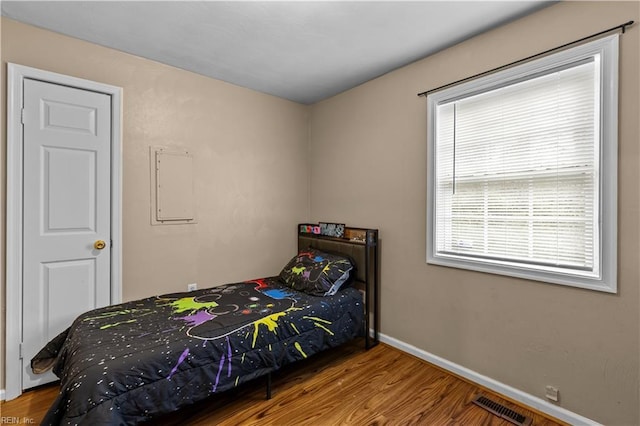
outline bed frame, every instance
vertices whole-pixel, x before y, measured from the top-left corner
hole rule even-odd
[[[365,348],[369,349],[379,343],[379,250],[380,242],[378,238],[378,229],[372,229],[345,227],[343,237],[335,237],[317,234],[307,231],[319,225],[302,223],[298,227],[298,251],[310,247],[329,252],[345,254],[351,257],[356,262],[356,275],[354,285],[363,293],[365,304]]]
[[[58,399],[44,418],[56,422],[69,415],[64,404],[78,403],[82,399],[84,411],[74,410],[69,418],[98,419],[107,419],[112,416],[107,409],[123,405],[122,418],[141,419],[148,419],[184,405],[170,398],[163,407],[144,405],[149,396],[158,397],[169,389],[173,389],[181,383],[190,380],[186,373],[196,368],[202,369],[201,373],[193,377],[204,378],[198,385],[197,392],[188,394],[192,402],[203,399],[215,392],[226,358],[227,366],[227,377],[231,377],[231,343],[227,342],[226,349],[222,343],[222,356],[216,361],[208,362],[208,354],[215,352],[216,348],[204,350],[205,344],[188,347],[193,337],[186,338],[183,332],[172,332],[183,328],[169,326],[174,340],[165,342],[169,351],[176,355],[185,349],[177,360],[172,360],[176,363],[167,377],[168,367],[154,375],[148,380],[140,375],[132,375],[133,379],[118,381],[116,385],[127,388],[117,392],[109,389],[110,384],[101,377],[105,372],[95,370],[95,363],[91,363],[94,357],[98,358],[104,355],[103,364],[112,351],[103,351],[105,354],[85,356],[76,358],[66,352],[75,347],[78,351],[83,350],[87,353],[87,342],[95,342],[104,337],[100,330],[106,329],[105,333],[109,341],[121,341],[116,338],[126,336],[125,330],[132,336],[136,336],[143,330],[145,334],[164,333],[164,324],[155,324],[155,320],[170,321],[173,317],[172,303],[157,305],[158,296],[129,302],[113,307],[103,308],[104,312],[98,313],[94,312],[83,314],[87,318],[75,321],[73,330],[65,332],[61,339],[56,338],[45,347],[41,361],[63,357],[60,365],[63,381],[69,382],[64,386],[72,386],[63,394],[62,389]],[[364,345],[367,350],[379,343],[379,248],[378,231],[374,229],[354,228],[340,228],[340,237],[321,235],[319,225],[299,224],[297,237],[299,252],[311,247],[327,252],[341,254],[352,258],[355,265],[355,273],[352,272],[353,283],[346,284],[356,289],[344,290],[346,299],[349,304],[343,312],[344,324],[349,324],[348,334],[339,337],[331,344],[324,342],[326,334],[313,328],[313,335],[319,335],[323,342],[320,348],[325,349],[345,342],[350,339],[364,335]],[[249,379],[249,372],[241,371],[243,381],[266,375],[266,388],[267,399],[271,398],[271,375],[279,368],[275,362],[271,367],[258,354],[255,368]],[[121,347],[110,360],[114,360],[113,369],[128,368],[130,361],[123,361],[129,355],[126,348]],[[311,309],[320,298],[301,294],[307,305],[297,310]],[[142,395],[147,395],[146,400],[135,400],[135,394],[128,394],[129,391],[138,391],[142,385],[151,385]],[[85,394],[77,399],[69,394],[83,384],[87,382]],[[178,368],[191,355],[200,362],[182,370]],[[173,295],[177,301],[189,298],[180,293],[162,296],[166,302],[172,300]],[[138,328],[128,328],[119,331],[114,327],[121,324],[137,322]],[[81,380],[74,381],[78,371],[87,373],[79,379],[90,377],[87,381]],[[106,382],[96,389],[89,381],[100,378],[96,385]],[[252,286],[259,281],[247,281],[239,284]],[[141,354],[137,362],[145,361],[145,355],[154,360],[152,356]],[[354,290],[358,290],[363,294],[362,303]],[[116,323],[112,324],[112,315],[120,315]],[[278,276],[264,278],[278,283]],[[145,409],[143,414],[141,407],[150,407],[150,417],[145,414],[149,411]],[[215,375],[215,383],[212,393],[209,387]],[[138,346],[144,354],[147,346],[142,344]],[[164,386],[168,380],[176,380],[173,385]],[[135,303],[136,309],[128,309],[131,303]],[[286,361],[287,365],[297,360],[297,358]],[[64,369],[69,369],[70,377],[65,374]],[[255,324],[254,343],[258,328]],[[110,401],[114,398],[121,398],[121,401]],[[240,378],[239,374],[236,378],[236,386]],[[150,329],[141,329],[146,324]],[[151,341],[152,348],[157,342]],[[206,305],[205,301],[196,302]],[[241,362],[245,362],[243,353]],[[145,316],[153,314],[157,317]],[[306,359],[306,354],[300,351]],[[331,306],[327,303],[327,309]]]

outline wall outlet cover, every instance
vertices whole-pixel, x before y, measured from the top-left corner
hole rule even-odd
[[[550,400],[553,401],[557,402],[559,398],[559,389],[553,386],[546,386],[545,389],[545,397]]]

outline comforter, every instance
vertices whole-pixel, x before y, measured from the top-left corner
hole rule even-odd
[[[34,370],[55,360],[52,370],[61,380],[60,393],[42,424],[80,424],[101,425],[134,424],[180,408],[278,369],[283,365],[303,359],[328,348],[339,345],[361,334],[363,330],[363,307],[360,292],[352,288],[343,289],[334,296],[316,297],[284,287],[276,276],[185,293],[168,294],[107,307],[88,312],[77,318],[69,329],[53,340],[31,361]]]

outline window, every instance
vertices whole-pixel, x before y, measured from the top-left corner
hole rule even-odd
[[[614,35],[462,83],[428,94],[428,150],[427,263],[501,274],[616,293],[617,137],[617,84],[618,36]]]

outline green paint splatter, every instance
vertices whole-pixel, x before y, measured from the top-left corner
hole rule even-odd
[[[304,358],[307,358],[307,354],[302,350],[301,345],[297,342],[295,342],[294,345],[297,350],[302,354]]]
[[[200,302],[196,301],[194,297],[187,297],[176,300],[170,303],[175,313],[180,313],[188,311],[193,312],[201,309],[217,307],[219,305],[215,301],[207,302]]]
[[[236,377],[238,378],[236,378],[234,386],[237,387],[239,379],[239,376]]]
[[[84,318],[83,321],[89,321],[93,320],[109,318],[120,315],[135,314],[139,312],[146,312],[146,314],[151,313],[149,309],[125,309],[127,310],[105,312],[96,316]]]
[[[105,325],[100,327],[100,329],[105,329],[117,326],[121,324],[123,324],[137,322],[136,318],[131,320],[118,322],[117,323],[109,324]]]
[[[291,323],[292,328],[296,331],[297,334],[301,334],[300,333],[295,325],[296,324]]]
[[[292,267],[292,273],[297,274],[295,275],[300,275],[305,269],[305,267]]]

